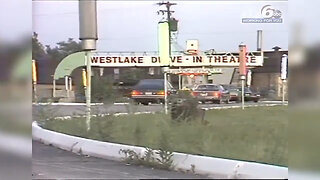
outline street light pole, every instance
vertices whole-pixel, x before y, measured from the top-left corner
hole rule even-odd
[[[65,88],[67,96],[68,99],[70,95],[69,94],[69,89],[68,76],[65,76]]]
[[[285,85],[288,73],[288,67],[287,69],[288,63],[288,57],[285,53],[282,57],[281,62],[281,75],[280,75],[282,82],[282,104],[286,103],[285,102]]]
[[[246,77],[246,72],[247,74],[246,69],[246,45],[242,43],[239,46],[239,58],[240,62],[239,67],[239,72],[241,83],[241,93],[242,109],[244,109],[244,85]]]
[[[242,109],[244,109],[244,88],[245,76],[242,75],[240,78],[241,80],[241,101],[242,105],[241,103],[242,107],[241,105]]]
[[[166,13],[167,27],[166,25],[162,26],[166,28],[166,30],[162,29],[162,32],[159,33],[159,41],[163,41],[163,43],[160,43],[159,52],[159,53],[162,63],[164,60],[168,63],[164,63],[166,66],[169,65],[169,61],[171,54],[171,26],[170,28],[171,14],[175,12],[171,10],[170,11],[170,7],[174,5],[176,5],[176,3],[170,3],[169,1],[167,2],[162,2],[156,3],[160,6],[164,5],[166,6],[166,10],[160,10],[159,9],[158,14],[162,13],[162,15],[165,15]],[[164,92],[165,90],[164,102],[165,114],[168,114],[168,99],[167,94],[168,96],[168,90],[167,86],[168,82],[168,75],[167,70],[168,72],[169,67],[165,67],[163,68],[164,74]],[[179,85],[180,83],[180,76],[179,78]],[[160,46],[164,45],[163,48]],[[160,50],[161,48],[161,52]]]
[[[179,80],[178,83],[179,81],[178,90],[180,90],[182,89],[182,77],[180,73],[178,76],[179,79],[177,80]],[[179,70],[181,70],[181,67],[179,67]]]
[[[282,81],[282,104],[285,104],[285,85],[286,81],[284,78]]]
[[[170,44],[169,33],[170,35],[169,29],[169,25],[168,21],[163,21],[158,23],[158,48],[161,65],[163,67],[164,79],[164,92],[165,90],[164,101],[165,111],[166,115],[168,113],[167,90],[167,72],[169,68],[170,60]]]
[[[85,74],[87,75],[86,80],[87,84],[86,89],[86,118],[87,130],[90,130],[91,126],[90,128],[91,111],[91,63],[89,58],[88,57],[88,53],[86,50],[85,55],[85,60],[87,65],[86,68],[87,73]]]
[[[32,60],[32,80],[33,88],[34,100],[37,104],[37,74],[36,61],[34,60]]]
[[[165,97],[164,102],[165,110],[165,114],[168,114],[168,92],[167,83],[168,85],[167,77],[168,79],[167,74],[167,69],[169,68],[165,67],[164,70],[164,95],[165,93],[164,99]]]
[[[89,53],[93,50],[96,50],[96,40],[98,39],[97,26],[97,13],[96,0],[79,0],[79,35],[80,35],[79,39],[81,40],[82,46],[82,50],[85,51],[85,58],[87,73],[87,77],[86,82],[87,80],[86,93],[86,114],[87,126],[87,130],[90,130],[91,107],[91,73],[92,75],[91,68],[91,61],[89,57],[88,58]]]
[[[53,79],[53,90],[52,94],[53,93],[52,95],[55,99],[56,95],[56,81],[57,80]]]

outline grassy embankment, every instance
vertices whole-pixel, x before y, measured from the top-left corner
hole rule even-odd
[[[288,134],[288,106],[277,106],[275,107],[256,107],[248,108],[243,111],[239,109],[212,110],[206,112],[205,119],[205,123],[197,121],[188,123],[184,122],[177,123],[172,121],[169,116],[160,113],[154,114],[130,115],[120,116],[116,117],[112,116],[92,118],[90,131],[86,131],[86,125],[85,118],[76,118],[69,120],[50,120],[46,122],[45,128],[68,134],[104,141],[126,144],[150,147],[156,149],[164,145],[172,151],[201,155],[224,158],[259,162],[278,165],[287,166],[288,156],[287,140]]]

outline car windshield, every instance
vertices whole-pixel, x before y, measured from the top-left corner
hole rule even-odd
[[[245,87],[244,90],[245,93],[252,93],[251,89],[247,87]],[[240,91],[243,89],[241,87],[237,89]]]
[[[232,90],[237,90],[237,87],[235,86],[230,86],[229,89]]]
[[[199,91],[219,91],[219,86],[215,85],[200,85],[194,90]]]
[[[235,86],[231,85],[222,85],[224,89],[229,90],[237,90],[239,89]]]
[[[135,88],[140,89],[158,90],[163,90],[164,88],[164,80],[162,79],[148,79],[144,80],[141,80],[135,87]],[[171,89],[173,88],[171,84],[168,81],[168,86],[169,90],[171,87]]]

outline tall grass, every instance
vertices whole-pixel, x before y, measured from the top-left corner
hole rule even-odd
[[[90,131],[86,131],[86,126],[85,119],[81,118],[76,118],[69,120],[50,120],[46,122],[45,127],[56,131],[83,137],[104,141],[149,147],[155,149],[166,149],[172,151],[225,158],[252,161],[278,165],[287,166],[288,153],[287,142],[288,125],[287,112],[287,107],[277,107],[265,107],[247,108],[244,112],[240,109],[232,109],[207,111],[205,117],[206,124],[201,121],[181,122],[172,121],[170,117],[161,113],[121,116],[116,117],[112,116],[92,118]]]

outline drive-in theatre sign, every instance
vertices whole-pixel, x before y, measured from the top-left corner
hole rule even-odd
[[[88,58],[90,58],[92,66],[107,67],[151,67],[160,66],[183,67],[190,67],[203,66],[238,67],[239,65],[239,56],[229,55],[223,55],[201,56],[170,56],[169,63],[165,63],[161,62],[161,58],[157,56],[114,56],[97,54],[93,54]],[[250,67],[259,66],[263,66],[263,60],[262,56],[257,56],[249,55],[247,57],[247,61],[246,65]]]

